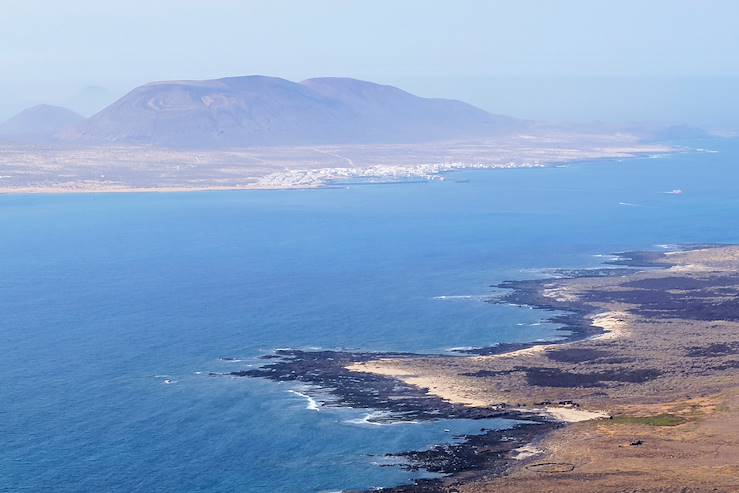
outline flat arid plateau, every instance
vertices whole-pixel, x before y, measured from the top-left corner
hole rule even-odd
[[[0,146],[0,193],[151,192],[217,190],[314,188],[336,181],[368,180],[381,181],[439,179],[443,173],[465,169],[489,169],[551,166],[571,161],[622,158],[674,151],[670,146],[645,143],[633,135],[624,133],[600,134],[553,132],[548,131],[483,140],[415,144],[272,147],[198,151],[141,146],[62,147],[58,146]]]
[[[520,304],[555,311],[551,319],[562,324],[564,340],[461,350],[458,356],[283,350],[267,357],[271,362],[259,369],[232,373],[237,376],[260,377],[278,381],[295,381],[328,389],[333,397],[329,405],[347,405],[384,410],[375,420],[409,419],[513,417],[527,421],[508,431],[481,430],[482,435],[469,435],[460,443],[396,455],[408,461],[407,466],[448,474],[444,477],[384,490],[397,492],[736,492],[739,488],[739,246],[696,246],[669,252],[630,252],[622,255],[612,268],[556,272],[554,277],[501,284],[511,292],[491,302]]]

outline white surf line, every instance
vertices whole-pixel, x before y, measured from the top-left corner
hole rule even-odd
[[[177,383],[177,382],[172,376],[168,375],[165,375],[157,374],[152,377],[161,380],[163,384],[165,384],[169,385]]]
[[[308,395],[298,391],[294,390],[288,390],[288,392],[294,394],[303,398],[307,400],[306,409],[309,410],[316,411],[320,411],[320,406],[318,402],[314,399]]]
[[[491,294],[477,294],[473,295],[441,295],[432,297],[435,300],[483,300],[491,298],[495,296]]]
[[[602,258],[608,260],[617,260],[621,258],[619,255],[613,254],[593,254],[592,257],[598,258]]]
[[[357,425],[382,426],[390,426],[405,425],[420,424],[420,421],[414,420],[403,420],[401,419],[389,421],[373,421],[372,418],[378,418],[391,417],[392,413],[384,411],[375,411],[367,414],[360,418],[347,419],[343,422],[345,423]]]

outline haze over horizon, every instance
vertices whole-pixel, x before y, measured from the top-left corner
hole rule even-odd
[[[548,4],[532,1],[510,3],[469,1],[453,5],[435,5],[418,1],[364,4],[325,0],[308,4],[283,1],[264,3],[215,0],[205,10],[197,0],[148,2],[137,0],[104,5],[88,0],[72,0],[61,5],[35,0],[23,2],[12,0],[5,5],[0,40],[7,48],[0,57],[7,74],[0,83],[0,119],[5,119],[21,109],[40,103],[58,104],[88,114],[104,103],[106,91],[110,102],[136,86],[154,80],[207,79],[238,75],[263,74],[297,81],[317,76],[345,76],[394,85],[419,95],[460,99],[492,112],[539,120],[624,122],[631,121],[682,123],[739,130],[739,97],[733,89],[739,81],[739,36],[733,23],[739,14],[739,5],[729,1],[698,2],[694,0],[608,3],[577,0]],[[91,86],[101,90],[82,90]]]

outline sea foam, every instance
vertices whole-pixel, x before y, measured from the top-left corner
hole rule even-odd
[[[345,423],[359,425],[382,426],[389,426],[407,424],[419,424],[419,421],[411,420],[393,420],[391,421],[383,419],[382,421],[377,421],[377,419],[388,418],[391,414],[384,411],[375,411],[366,414],[360,418],[349,419],[344,421]]]
[[[436,296],[432,299],[439,300],[485,300],[491,298],[491,294],[477,294],[473,295],[444,295]]]
[[[287,390],[291,393],[306,399],[307,402],[306,407],[307,410],[320,411],[320,404],[314,399],[310,396],[301,392],[294,390]]]

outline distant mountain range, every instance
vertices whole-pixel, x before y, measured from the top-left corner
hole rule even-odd
[[[71,110],[62,107],[42,104],[25,109],[8,120],[0,124],[0,136],[5,140],[36,143],[53,140],[57,134],[84,122],[84,117]]]
[[[395,87],[347,78],[315,78],[296,83],[284,79],[261,76],[246,76],[200,81],[153,82],[136,88],[87,120],[64,108],[44,106],[26,110],[0,126],[0,137],[79,144],[139,144],[181,148],[216,148],[285,145],[407,143],[493,136],[522,130],[528,123],[510,117],[495,115],[460,101],[418,97]]]

